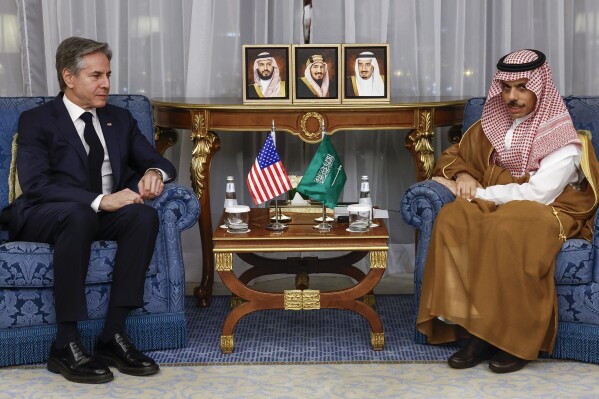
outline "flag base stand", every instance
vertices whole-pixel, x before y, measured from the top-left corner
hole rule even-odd
[[[321,223],[320,223],[312,227],[315,229],[319,231],[320,232],[328,232],[331,230],[332,226],[331,224],[325,222]]]
[[[271,223],[269,223],[266,227],[267,230],[274,231],[283,231],[288,229],[288,225],[287,225],[280,222],[279,223],[280,211],[278,207],[278,202],[279,201],[275,200],[275,222]]]
[[[312,227],[315,229],[319,231],[320,232],[328,232],[332,229],[332,225],[326,221],[326,207],[324,203],[323,202],[322,209],[322,222]]]
[[[279,222],[275,222],[267,225],[266,228],[267,230],[276,231],[281,231],[289,229],[287,228],[289,227],[285,224]]]

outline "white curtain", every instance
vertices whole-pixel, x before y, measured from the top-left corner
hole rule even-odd
[[[109,42],[114,51],[112,93],[141,93],[151,97],[241,97],[241,44],[297,44],[303,41],[303,0],[3,0],[0,4],[0,96],[55,95],[58,91],[54,61],[56,46],[66,37],[77,35]],[[599,1],[588,0],[313,0],[311,43],[390,43],[391,96],[484,96],[498,58],[511,51],[523,48],[536,48],[546,53],[558,88],[563,95],[599,95],[599,71],[596,67],[599,56]],[[357,200],[359,175],[370,175],[374,203],[390,210],[391,252],[388,274],[410,272],[413,264],[414,231],[404,225],[398,212],[400,195],[414,180],[415,175],[411,159],[404,148],[405,132],[339,132],[331,139],[344,160],[349,178],[341,200]],[[265,138],[265,134],[218,132],[223,146],[213,159],[211,192],[214,224],[221,211],[227,174],[235,176],[239,200],[249,205],[251,201],[244,183],[245,176]],[[316,147],[307,145],[291,135],[278,134],[277,146],[290,174],[302,174]],[[197,228],[183,233],[187,281],[200,281],[201,252]],[[188,131],[181,131],[179,146],[168,151],[167,155],[178,166],[181,182],[188,185],[191,148]],[[437,130],[437,148],[445,147],[444,129]]]

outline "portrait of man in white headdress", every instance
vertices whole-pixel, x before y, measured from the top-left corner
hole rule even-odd
[[[382,97],[386,96],[386,92],[385,77],[381,72],[377,58],[372,51],[361,51],[357,56],[353,65],[353,70],[350,70],[346,79],[345,93],[346,97]]]
[[[247,85],[246,97],[250,99],[271,98],[286,98],[286,91],[285,82],[276,59],[272,53],[267,51],[258,53],[253,62],[253,82]]]
[[[328,66],[321,54],[314,54],[307,59],[303,73],[298,82],[297,95],[298,98],[306,98],[329,97],[329,86],[330,82],[329,75]]]

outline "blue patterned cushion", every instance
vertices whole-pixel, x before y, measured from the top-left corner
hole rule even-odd
[[[463,127],[463,131],[465,131],[473,125],[477,121],[481,118],[484,104],[487,98],[484,97],[476,97],[469,99],[466,105],[464,113]]]
[[[583,239],[569,239],[563,244],[562,249],[558,254],[556,259],[555,278],[556,284],[582,284],[591,283],[593,276],[593,264],[592,247],[591,243]]]
[[[599,283],[589,283],[591,284],[573,285],[556,285],[556,291],[558,299],[558,317],[559,321],[586,323],[595,325],[599,324]]]
[[[16,241],[0,244],[0,288],[9,287],[53,287],[53,248],[51,244]],[[92,244],[91,257],[86,284],[106,283],[111,281],[115,255],[117,246],[115,241],[97,241]],[[156,275],[157,267],[154,261],[147,272],[147,276]]]
[[[139,129],[150,143],[155,146],[153,121],[152,116],[151,102],[147,97],[140,95],[109,95],[107,102],[113,105],[128,109],[131,113],[133,117],[137,122]]]
[[[583,97],[577,96],[575,97],[565,97],[564,100],[573,120],[576,129],[583,130],[589,130],[592,134],[592,141],[596,154],[599,154],[599,97]]]
[[[51,289],[23,288],[17,289],[0,289],[0,329],[25,327],[56,323],[54,307],[54,297]],[[144,296],[144,307],[134,310],[131,315],[157,314],[169,312],[168,281],[164,272],[145,281]],[[86,296],[89,319],[102,319],[106,316],[110,295],[110,284],[102,284],[86,285]]]

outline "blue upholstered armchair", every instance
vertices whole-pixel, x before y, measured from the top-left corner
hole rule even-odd
[[[555,277],[558,300],[558,333],[552,357],[599,363],[599,216],[596,216],[592,243],[582,239],[571,239],[566,241],[556,259]],[[440,184],[429,180],[414,184],[405,193],[401,202],[401,211],[404,220],[419,231],[414,277],[416,306],[419,302],[424,268],[434,221],[441,207],[445,204],[454,200],[454,196]],[[577,129],[591,131],[595,152],[599,154],[599,97],[566,97],[564,99]],[[464,118],[463,131],[467,129],[481,117],[485,98],[473,98],[467,102]],[[415,329],[415,342],[426,343],[426,337]],[[419,309],[415,308],[414,320]]]
[[[30,242],[8,242],[8,233],[0,230],[0,366],[41,362],[46,361],[56,330],[53,291],[52,245]],[[151,203],[158,211],[161,222],[155,250],[145,282],[144,307],[135,311],[128,320],[128,332],[140,350],[149,350],[181,347],[187,344],[186,324],[184,313],[184,271],[180,237],[182,231],[194,225],[199,215],[199,203],[194,193],[188,188],[169,182],[162,194]],[[87,348],[92,349],[100,332],[107,309],[116,244],[112,241],[93,242],[90,264],[87,279],[87,302],[90,319],[83,323],[82,341]],[[0,210],[9,202],[9,184],[12,145],[20,112],[51,100],[53,97],[0,97]],[[138,95],[111,95],[108,102],[129,109],[146,138],[154,145],[154,133],[151,108],[148,98]]]

